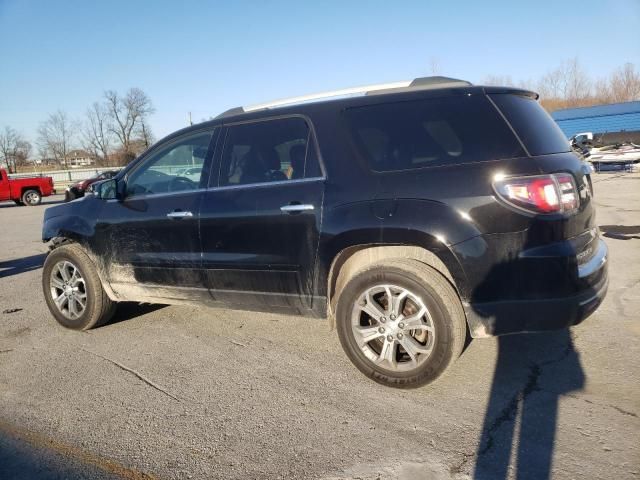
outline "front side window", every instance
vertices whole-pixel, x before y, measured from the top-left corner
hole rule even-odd
[[[219,186],[250,184],[294,180],[320,176],[320,169],[311,138],[310,130],[305,120],[299,117],[269,120],[230,126],[227,133],[220,171]]]
[[[408,170],[431,166],[509,158],[525,155],[522,148],[512,132],[488,99],[482,95],[467,95],[416,101],[388,103],[348,109],[344,112],[356,149],[374,171]]]
[[[193,190],[199,188],[204,163],[212,132],[197,133],[173,142],[153,153],[137,168],[129,176],[127,182],[127,196],[149,194],[154,194]]]

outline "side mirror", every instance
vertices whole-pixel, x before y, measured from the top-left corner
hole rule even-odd
[[[95,196],[103,200],[113,199],[117,199],[117,183],[115,179],[110,179],[99,182],[97,182],[92,185],[92,189]]]

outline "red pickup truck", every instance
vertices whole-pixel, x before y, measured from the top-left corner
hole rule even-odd
[[[42,197],[51,195],[55,193],[52,177],[37,177],[14,179],[9,179],[6,170],[0,168],[0,201],[12,200],[18,205],[25,205],[34,206],[40,204]]]

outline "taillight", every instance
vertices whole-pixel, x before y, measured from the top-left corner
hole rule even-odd
[[[576,185],[571,174],[553,174],[549,175],[518,177],[499,177],[494,180],[494,187],[499,196],[508,203],[532,212],[545,214],[552,213],[566,213],[577,209],[579,204]]]

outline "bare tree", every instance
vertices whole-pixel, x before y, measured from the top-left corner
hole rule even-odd
[[[141,138],[146,150],[154,143],[154,136],[150,128],[147,124],[145,119],[141,119]]]
[[[442,71],[441,64],[438,58],[433,56],[431,56],[429,62],[429,66],[430,74],[433,75],[440,75]]]
[[[493,86],[513,86],[514,84],[511,76],[495,75],[488,75],[484,78],[483,83],[484,85]]]
[[[603,78],[593,81],[583,68],[577,58],[573,58],[564,61],[556,68],[548,71],[535,83],[531,80],[518,82],[518,87],[528,90],[536,90],[540,95],[540,102],[549,111],[565,108],[588,106],[616,102],[622,102],[640,100],[640,73],[633,64],[628,63],[614,71],[608,78]],[[489,85],[495,85],[514,86],[510,76],[490,75],[485,78],[483,83]]]
[[[82,130],[83,142],[85,149],[93,153],[103,166],[109,164],[109,157],[113,140],[113,127],[110,115],[106,105],[94,102],[90,108],[86,110],[86,118]]]
[[[614,102],[609,80],[605,78],[600,78],[594,82],[593,87],[593,103],[601,104],[610,103]]]
[[[634,65],[630,63],[627,63],[618,69],[611,75],[609,83],[611,97],[611,101],[616,102],[625,102],[637,100],[640,100],[640,74],[635,71]]]
[[[67,164],[67,156],[72,147],[77,127],[76,123],[70,119],[65,112],[58,110],[57,112],[50,114],[47,120],[41,123],[38,132],[38,143],[40,151],[44,151],[49,155],[53,156],[55,160],[66,168]]]
[[[539,80],[537,90],[542,98],[551,99],[558,99],[563,98],[564,93],[563,82],[563,73],[561,68],[557,68],[547,73]]]
[[[150,98],[140,88],[130,88],[123,98],[117,92],[112,90],[105,92],[105,96],[107,108],[112,121],[112,131],[117,138],[126,157],[130,160],[135,156],[133,149],[133,140],[138,136],[144,137],[143,127],[148,128],[145,124],[148,117],[155,111]]]
[[[32,149],[32,145],[29,141],[25,140],[21,140],[18,144],[18,148],[15,157],[15,163],[16,167],[19,166],[26,166],[31,156]]]
[[[3,132],[0,132],[0,158],[7,168],[10,173],[15,173],[18,165],[24,165],[30,156],[32,148],[31,144],[22,137],[22,135],[12,128],[8,126],[6,126]]]
[[[583,106],[588,100],[591,95],[591,81],[576,57],[565,62],[562,68],[564,85],[564,98],[566,98],[570,106]]]

